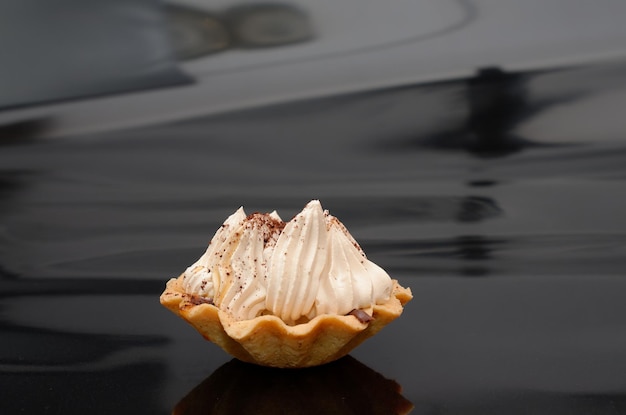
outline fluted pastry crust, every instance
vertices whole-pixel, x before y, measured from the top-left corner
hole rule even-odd
[[[400,287],[397,281],[393,280],[392,296],[384,303],[373,305],[373,319],[369,322],[362,322],[353,315],[341,315],[321,314],[302,324],[289,325],[275,315],[264,315],[248,320],[235,320],[232,316],[201,298],[185,292],[181,277],[170,279],[160,298],[161,303],[170,310],[193,326],[206,339],[218,345],[227,352],[240,360],[265,366],[288,368],[297,368],[315,366],[330,362],[346,355],[363,341],[377,333],[386,325],[401,315],[404,305],[412,299],[411,289]]]

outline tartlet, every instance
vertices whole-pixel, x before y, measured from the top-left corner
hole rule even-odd
[[[381,268],[369,261],[358,244],[339,220],[323,210],[319,201],[313,200],[289,222],[284,223],[276,213],[245,215],[242,208],[229,217],[216,233],[204,255],[177,278],[169,280],[159,300],[164,306],[193,326],[202,336],[242,361],[270,367],[296,368],[320,365],[339,359],[401,315],[404,305],[413,298],[410,289],[402,287]]]

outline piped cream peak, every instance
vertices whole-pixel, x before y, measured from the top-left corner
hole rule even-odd
[[[290,325],[309,320],[320,314],[335,314],[344,315],[355,309],[370,310],[373,305],[387,301],[391,294],[392,282],[388,274],[380,267],[368,260],[361,248],[341,222],[324,210],[319,200],[313,200],[288,222],[282,221],[276,212],[246,215],[242,207],[228,218],[216,233],[203,256],[185,271],[183,285],[186,292],[211,299],[215,305],[238,320],[248,320],[263,314],[274,314]]]

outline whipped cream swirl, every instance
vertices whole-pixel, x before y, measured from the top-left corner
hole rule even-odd
[[[311,319],[320,314],[335,314],[344,315],[355,309],[371,310],[372,305],[387,301],[391,294],[392,282],[388,274],[380,267],[368,260],[358,244],[339,220],[322,209],[320,202],[314,199],[288,223],[283,222],[275,211],[270,214],[253,213],[247,217],[242,207],[228,218],[216,233],[203,256],[186,270],[183,276],[183,286],[186,292],[211,299],[216,306],[232,315],[237,320],[251,319],[262,314],[272,314],[279,317],[288,324],[294,324]]]

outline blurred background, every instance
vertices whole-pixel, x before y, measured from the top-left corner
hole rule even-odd
[[[27,0],[5,2],[0,6],[2,62],[2,123],[54,116],[55,128],[47,134],[56,136],[141,125],[302,99],[471,76],[479,68],[495,66],[514,71],[569,66],[623,57],[624,49],[624,3],[618,0],[584,1],[553,1],[502,2],[455,0],[433,1],[354,2],[346,0],[328,2],[304,1],[285,3],[197,1],[163,2],[154,0],[110,1],[106,2],[66,0],[51,2]],[[9,110],[35,104],[39,108],[28,111]],[[44,104],[57,103],[54,109]]]
[[[0,385],[0,413],[187,413],[281,413],[267,402],[283,402],[282,413],[328,413],[400,413],[439,414],[618,414],[626,412],[626,278],[626,116],[626,3],[618,0],[579,1],[443,0],[249,2],[125,0],[17,0],[0,3]],[[206,341],[157,303],[166,282],[196,260],[222,221],[242,204],[247,212],[276,210],[287,219],[315,197],[347,226],[369,257],[415,293],[401,318],[335,365],[294,375],[243,366]],[[320,396],[317,401],[292,399],[293,384]],[[258,393],[246,377],[278,386],[265,394]],[[361,379],[334,384],[330,379]]]

